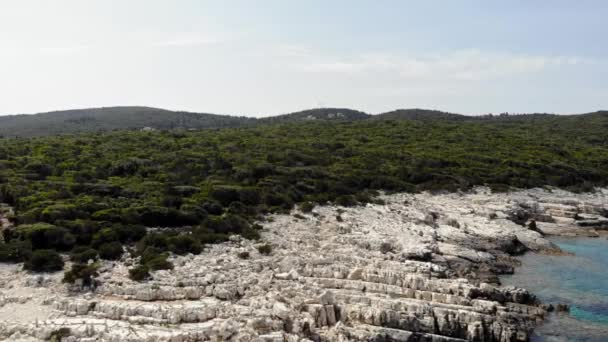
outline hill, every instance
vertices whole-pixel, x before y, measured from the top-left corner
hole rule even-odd
[[[369,114],[356,110],[344,108],[318,108],[316,109],[312,109],[281,115],[262,118],[258,120],[262,123],[283,123],[290,122],[313,121],[354,121],[367,119],[371,117]]]
[[[256,119],[226,115],[204,114],[172,111],[147,107],[106,107],[99,108],[58,111],[29,115],[20,115],[0,116],[0,135],[7,137],[13,137],[18,136],[23,137],[87,132],[140,129],[146,127],[158,129],[172,129],[179,128],[190,129],[232,127],[236,127],[254,123]]]
[[[417,109],[400,109],[388,112],[375,115],[372,118],[376,120],[419,120],[423,121],[436,120],[466,120],[475,118],[475,117],[439,111],[435,110]]]
[[[0,137],[29,137],[92,132],[104,132],[118,130],[139,130],[146,127],[162,130],[180,129],[184,130],[193,129],[244,127],[259,125],[299,123],[304,122],[347,122],[391,120],[395,121],[442,122],[515,122],[553,122],[560,124],[581,120],[592,121],[602,120],[608,113],[605,111],[576,115],[534,114],[469,116],[433,110],[419,109],[403,109],[372,115],[361,111],[345,108],[317,108],[282,115],[260,118],[175,111],[146,107],[107,107],[59,111],[29,115],[18,115],[0,116]]]

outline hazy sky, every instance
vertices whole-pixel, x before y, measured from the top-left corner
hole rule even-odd
[[[576,113],[608,108],[608,1],[560,0],[461,1],[307,0],[245,0],[239,1],[161,0],[0,0],[0,115],[97,106],[140,105],[203,112],[257,115],[277,114],[313,107],[343,106],[375,113],[398,108],[422,107],[471,114],[494,112],[545,112]]]

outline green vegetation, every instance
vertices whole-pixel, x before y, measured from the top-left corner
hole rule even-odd
[[[141,281],[144,280],[150,276],[149,272],[150,268],[146,265],[139,265],[135,267],[130,269],[129,270],[129,277],[133,280],[137,281]]]
[[[257,249],[260,254],[267,255],[271,254],[272,250],[272,246],[269,244],[265,244],[257,247]]]
[[[71,328],[67,328],[63,327],[65,328],[60,328],[51,332],[49,339],[50,342],[59,342],[68,337],[71,335]]]
[[[107,131],[140,129],[147,127],[158,129],[189,129],[235,127],[251,125],[257,121],[252,118],[199,113],[179,112],[147,107],[107,107],[105,108],[95,108],[60,111],[30,115],[22,115],[0,116],[0,135],[7,137],[25,137]]]
[[[452,120],[450,115],[441,115],[435,120],[386,120],[328,121],[310,120],[304,123],[272,124],[249,127],[186,132],[178,131],[93,133],[39,138],[0,139],[0,201],[13,206],[15,228],[3,232],[4,243],[0,243],[0,261],[13,262],[26,261],[31,270],[59,269],[59,263],[45,265],[54,257],[39,265],[39,253],[68,252],[73,262],[82,263],[99,258],[114,260],[122,255],[124,246],[134,246],[133,253],[141,258],[141,264],[130,271],[133,279],[145,279],[151,270],[172,268],[166,257],[170,254],[200,253],[204,245],[224,241],[233,233],[257,240],[260,227],[252,224],[266,213],[287,211],[297,203],[305,213],[318,203],[332,202],[346,206],[372,201],[377,191],[444,191],[465,190],[477,185],[487,185],[498,191],[514,187],[556,186],[581,192],[608,183],[608,113],[586,115],[561,117],[545,115],[485,117],[480,119]],[[148,233],[145,226],[163,228]]]
[[[249,259],[250,255],[249,252],[245,251],[238,253],[238,257],[241,259]]]
[[[64,263],[60,255],[56,251],[52,250],[37,250],[32,253],[30,258],[24,262],[24,269],[36,272],[51,272],[58,271],[63,269]]]
[[[81,263],[74,263],[69,271],[65,272],[63,282],[73,284],[78,280],[81,280],[84,286],[90,286],[94,284],[94,280],[98,273],[97,271],[100,265],[96,264],[91,264],[89,265]]]

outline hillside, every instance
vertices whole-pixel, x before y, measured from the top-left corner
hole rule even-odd
[[[608,112],[602,111],[587,114],[573,115],[538,114],[469,116],[433,110],[419,109],[401,109],[373,115],[364,112],[346,108],[318,108],[280,115],[260,118],[175,111],[146,107],[106,107],[102,108],[81,109],[51,112],[29,115],[18,115],[0,116],[0,137],[26,137],[93,132],[104,132],[116,130],[139,130],[145,127],[161,130],[242,127],[258,125],[296,123],[307,122],[346,122],[391,120],[395,121],[444,122],[486,121],[497,122],[554,122],[558,124],[573,121],[584,120],[589,121],[602,120]]]
[[[375,115],[371,118],[378,120],[419,120],[423,121],[434,120],[456,120],[454,121],[462,120],[473,119],[474,117],[451,113],[433,110],[417,109],[401,109],[392,111]]]
[[[36,232],[49,230],[60,235],[69,234],[69,240],[37,241],[41,248],[69,249],[77,245],[91,246],[96,249],[117,239],[121,242],[139,240],[145,233],[139,226],[196,226],[195,241],[191,237],[184,243],[198,245],[225,239],[229,233],[239,233],[251,237],[258,236],[252,225],[261,214],[288,210],[298,203],[336,203],[347,206],[371,201],[376,190],[414,192],[423,190],[440,191],[467,190],[474,186],[486,185],[496,190],[552,186],[581,191],[608,185],[608,116],[605,112],[578,116],[540,116],[460,121],[442,120],[360,120],[352,122],[310,120],[301,122],[186,132],[161,131],[156,134],[128,131],[44,137],[35,139],[0,139],[0,203],[7,203],[15,209],[13,221],[23,227],[15,232],[21,240],[38,239]],[[171,249],[171,243],[148,242],[163,250]],[[109,237],[95,234],[107,229],[114,232]]]
[[[0,116],[0,135],[7,137],[21,137],[103,131],[140,129],[144,127],[150,127],[158,129],[192,128],[196,129],[205,128],[237,127],[253,123],[256,119],[224,115],[204,114],[185,112],[179,112],[147,107],[109,107],[101,108],[59,111],[30,115],[22,115]]]
[[[258,120],[262,123],[283,123],[290,122],[313,121],[354,121],[367,119],[371,117],[371,115],[360,111],[344,108],[318,108],[316,109],[311,109],[277,116],[267,117]]]

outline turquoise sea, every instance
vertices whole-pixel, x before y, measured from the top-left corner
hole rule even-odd
[[[608,342],[608,239],[603,238],[555,238],[551,240],[564,250],[575,254],[571,256],[551,256],[529,253],[521,258],[522,265],[516,269],[515,274],[501,277],[503,285],[512,285],[525,288],[533,292],[545,303],[562,303],[569,304],[571,309],[569,314],[553,314],[543,325],[538,328],[532,341],[537,342],[560,342],[564,341],[579,342]]]

